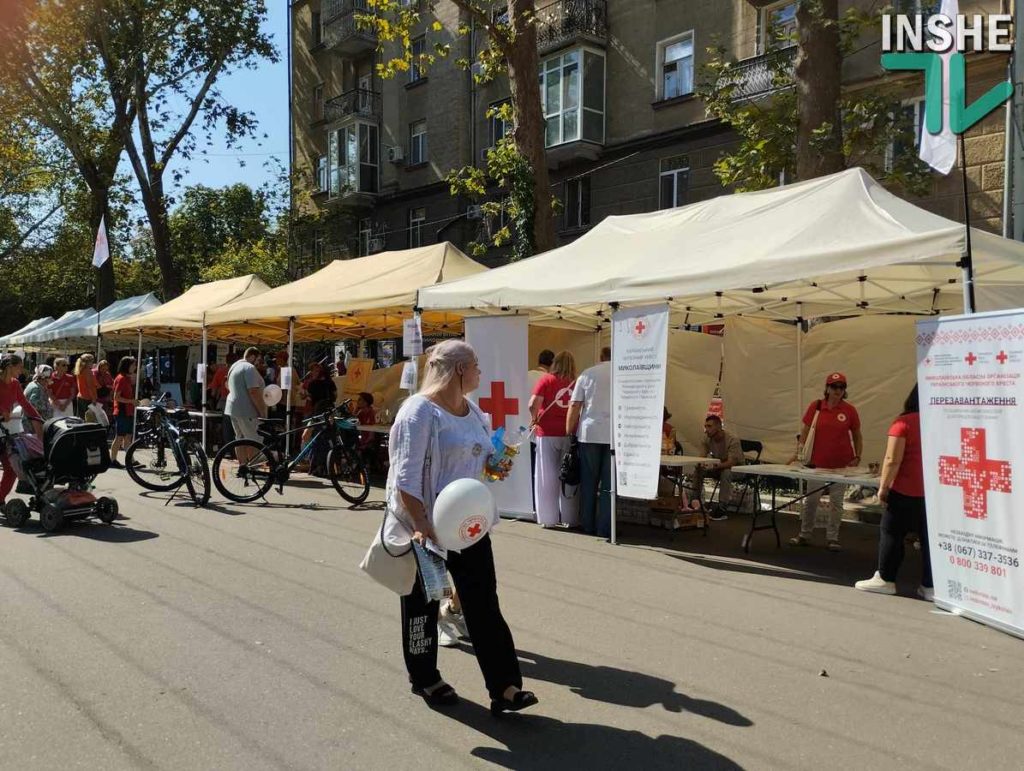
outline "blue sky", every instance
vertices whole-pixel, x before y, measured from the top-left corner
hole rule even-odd
[[[282,0],[270,0],[264,30],[272,36],[280,56],[278,63],[262,62],[256,70],[240,70],[220,79],[219,85],[226,98],[236,106],[255,113],[260,125],[257,138],[243,142],[237,147],[228,149],[221,136],[208,148],[206,158],[198,154],[189,161],[177,159],[170,164],[171,169],[181,169],[184,173],[183,186],[198,184],[216,188],[242,181],[255,188],[274,175],[263,166],[274,155],[286,169],[288,157],[287,23],[288,3]]]

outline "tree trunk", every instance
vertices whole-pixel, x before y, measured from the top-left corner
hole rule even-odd
[[[798,179],[804,180],[841,171],[845,168],[840,120],[841,70],[842,60],[838,27],[838,0],[800,0],[797,12],[799,47],[795,68],[798,122],[796,146],[796,171]],[[816,136],[816,132],[826,124],[831,126],[826,137]]]
[[[161,273],[164,302],[181,295],[183,288],[180,274],[173,261],[173,253],[171,232],[168,224],[166,202],[162,193],[162,180],[153,176],[147,193],[146,186],[141,186],[144,205],[151,228],[155,257]]]
[[[106,228],[110,258],[98,269],[94,268],[96,285],[95,300],[97,310],[104,308],[113,302],[115,298],[115,277],[113,267],[114,250],[111,238],[112,226],[109,208],[109,189],[105,185],[97,184],[89,184],[90,196],[90,232],[94,243],[102,219]]]
[[[533,253],[540,253],[555,248],[554,220],[548,168],[544,140],[544,121],[538,77],[539,63],[536,26],[532,20],[525,23],[521,20],[525,11],[529,20],[533,18],[535,0],[509,0],[509,12],[517,30],[507,57],[508,75],[512,102],[516,120],[513,136],[516,146],[530,166],[533,176],[534,221],[533,226]]]

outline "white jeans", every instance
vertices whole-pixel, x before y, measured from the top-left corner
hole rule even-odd
[[[802,515],[800,535],[806,538],[810,537],[814,528],[818,504],[823,493],[827,490],[830,500],[830,511],[826,531],[826,541],[839,541],[839,531],[843,513],[843,501],[847,485],[839,483],[828,484],[826,489],[819,489],[815,492],[808,495],[804,502]],[[819,484],[812,482],[808,484]]]
[[[536,438],[537,454],[535,473],[535,499],[537,511],[537,523],[544,525],[552,525],[561,524],[571,526],[579,526],[579,492],[577,487],[566,486],[566,492],[573,497],[563,496],[559,476],[559,471],[563,455],[570,445],[570,437],[553,437],[543,436]]]

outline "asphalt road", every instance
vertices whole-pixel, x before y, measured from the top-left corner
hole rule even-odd
[[[511,768],[1018,769],[1024,765],[1024,642],[942,612],[915,598],[867,596],[848,588],[850,579],[870,575],[875,534],[868,526],[846,526],[844,554],[776,548],[764,533],[748,558],[737,549],[740,521],[717,526],[709,540],[691,532],[662,537],[627,529],[625,546],[517,522],[503,522],[494,535],[502,606],[514,633],[525,677],[542,702],[536,709],[498,721],[489,716],[484,686],[470,649],[441,650],[441,669],[465,700],[449,713],[433,712],[409,692],[401,658],[397,599],[360,574],[357,565],[380,519],[380,507],[352,511],[320,483],[292,488],[266,505],[193,507],[158,494],[142,495],[120,470],[97,480],[119,499],[123,518],[114,525],[78,523],[51,537],[33,520],[19,531],[0,528],[0,767],[7,769],[337,769],[499,767]],[[903,588],[913,594],[913,565],[908,565]]]

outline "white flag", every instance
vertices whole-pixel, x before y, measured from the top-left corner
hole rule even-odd
[[[930,134],[922,120],[919,150],[920,159],[942,174],[948,174],[955,164],[957,157],[957,140],[950,124],[950,92],[949,65],[950,59],[955,50],[955,43],[949,50],[941,54],[943,76],[942,101],[943,127],[939,134]],[[953,21],[950,31],[955,42],[959,15],[958,0],[942,0],[939,13],[948,17]]]
[[[98,230],[94,250],[92,265],[97,268],[101,267],[109,258],[109,249],[107,235],[103,216],[102,215]]]

